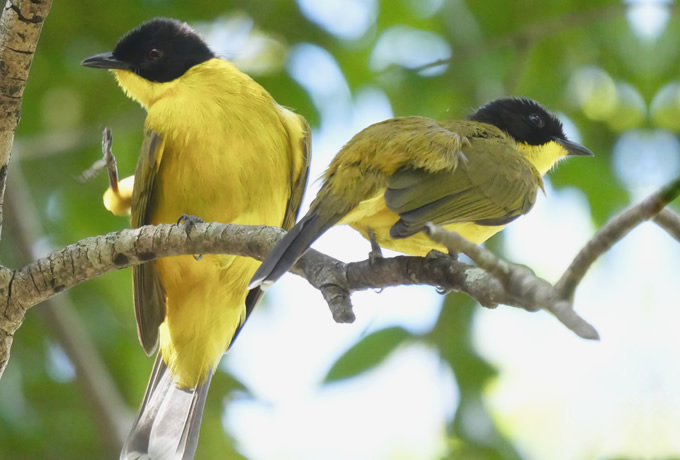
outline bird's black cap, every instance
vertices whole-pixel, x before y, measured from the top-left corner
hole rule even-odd
[[[164,18],[154,18],[132,30],[120,39],[112,52],[101,53],[83,60],[81,64],[85,66],[97,68],[129,70],[146,79],[153,82],[166,82],[171,81],[181,76],[191,67],[216,57],[199,35],[187,24],[177,20]]]
[[[562,124],[556,116],[551,113],[540,104],[532,99],[522,97],[520,98],[503,98],[492,101],[479,108],[468,117],[469,120],[491,124],[506,132],[518,142],[522,142],[531,145],[542,145],[552,141],[557,142],[565,148],[570,155],[583,155],[592,156],[593,154],[589,149],[566,138]]]

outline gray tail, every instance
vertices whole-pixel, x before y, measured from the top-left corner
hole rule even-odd
[[[302,218],[276,245],[256,272],[250,282],[249,290],[259,286],[265,289],[276,281],[291,268],[317,238],[325,231],[336,223],[340,217],[332,217],[328,219],[322,219],[316,212],[312,212]]]
[[[205,382],[196,388],[181,389],[176,387],[171,374],[158,353],[140,411],[120,455],[120,460],[192,460],[197,447],[202,415],[212,374],[210,374]]]

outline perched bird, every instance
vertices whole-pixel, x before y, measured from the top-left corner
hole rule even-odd
[[[561,159],[570,155],[593,155],[589,149],[566,139],[561,122],[538,103],[526,98],[501,98],[493,101],[476,110],[467,119],[439,122],[418,116],[390,119],[370,126],[353,137],[333,159],[323,177],[323,184],[309,211],[277,244],[255,274],[248,287],[267,286],[284,274],[322,233],[335,224],[348,224],[367,238],[373,236],[379,246],[412,255],[423,256],[433,249],[445,250],[421,232],[426,222],[433,222],[458,233],[478,245],[498,232],[507,224],[530,210],[542,185],[542,176]]]
[[[109,209],[122,214],[131,205],[131,226],[176,222],[183,213],[210,221],[293,227],[307,180],[309,157],[309,130],[304,118],[278,105],[266,90],[225,60],[218,58],[192,28],[177,20],[156,18],[138,26],[120,39],[112,51],[86,58],[81,65],[112,70],[123,91],[146,109],[146,142],[137,164],[131,201],[124,187],[107,192]],[[246,285],[260,263],[252,259],[227,255],[206,255],[200,261],[189,255],[165,258],[133,267],[133,292],[139,338],[146,354],[158,353],[142,407],[121,454],[121,459],[192,459],[197,446],[202,412],[211,377],[218,363],[262,294],[259,288],[249,293]]]

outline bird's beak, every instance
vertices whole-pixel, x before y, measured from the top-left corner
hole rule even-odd
[[[554,138],[555,142],[563,147],[567,150],[569,156],[594,156],[593,152],[584,146],[575,142],[564,139],[558,138]]]
[[[109,69],[116,69],[131,70],[129,64],[119,60],[114,57],[112,52],[104,52],[87,58],[81,62],[81,65],[88,67],[96,68]]]

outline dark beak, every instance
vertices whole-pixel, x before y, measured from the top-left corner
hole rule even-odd
[[[563,147],[567,150],[569,156],[594,156],[593,152],[584,146],[575,142],[564,139],[558,138],[554,138],[554,141]]]
[[[116,69],[131,70],[130,66],[126,63],[115,58],[112,52],[105,52],[90,57],[82,61],[81,65],[88,67],[96,68],[109,69]]]

